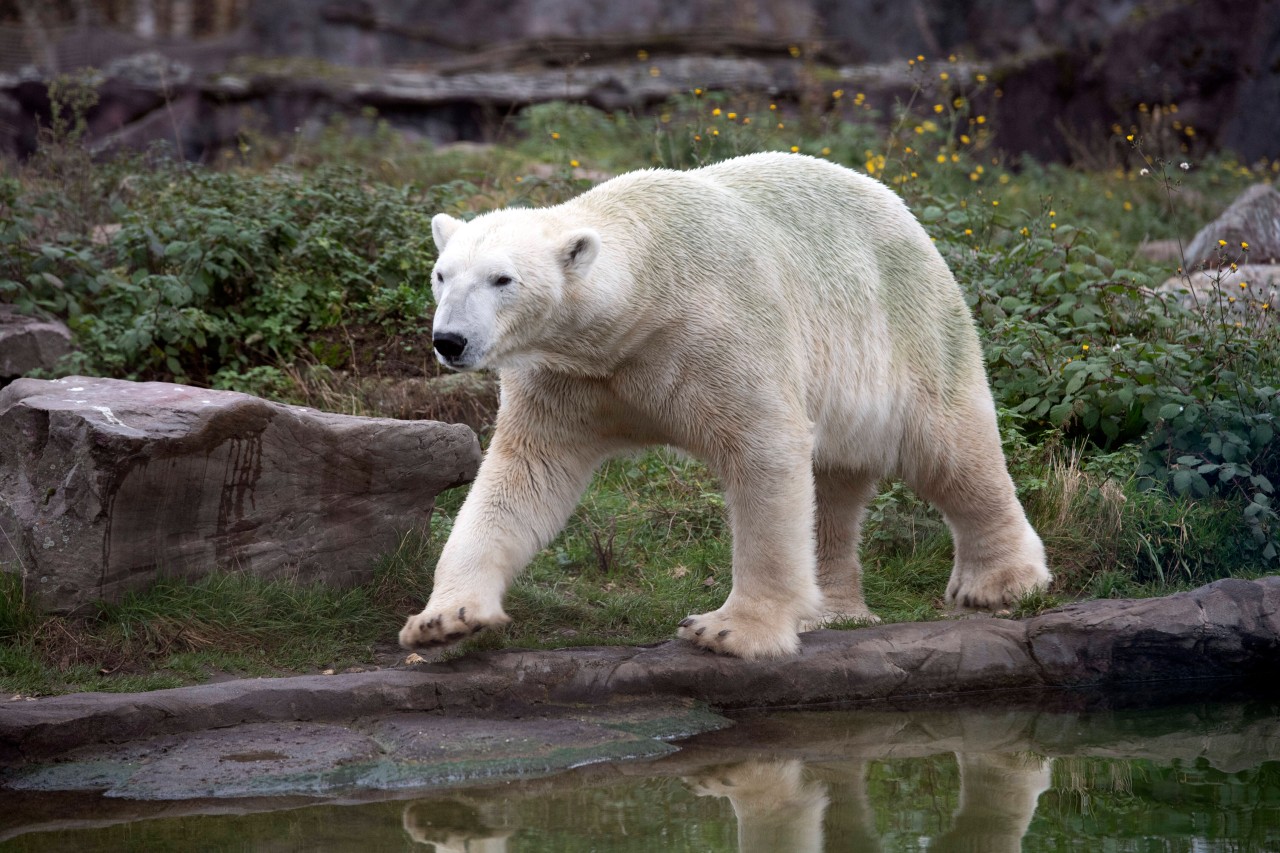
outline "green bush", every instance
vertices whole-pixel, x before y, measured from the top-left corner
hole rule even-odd
[[[16,179],[0,182],[0,207],[5,224],[0,230],[0,296],[26,310],[41,309],[67,318],[80,348],[67,369],[132,378],[170,378],[212,385],[256,367],[292,362],[313,333],[348,321],[419,325],[427,316],[429,268],[435,259],[427,208],[413,188],[368,183],[356,169],[329,168],[303,175],[282,171],[253,176],[166,165],[131,180],[128,200],[116,203],[117,222],[87,235],[41,231],[47,197],[24,197]]]

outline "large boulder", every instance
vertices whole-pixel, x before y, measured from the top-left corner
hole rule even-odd
[[[0,303],[0,381],[19,377],[37,369],[53,369],[61,357],[71,350],[71,333],[64,323],[19,313],[12,304]]]
[[[1182,304],[1186,307],[1204,312],[1224,323],[1252,327],[1273,324],[1277,312],[1280,308],[1280,264],[1245,264],[1233,271],[1228,268],[1193,269],[1184,276],[1180,275],[1169,278],[1158,288],[1161,292],[1178,294]]]
[[[1239,195],[1222,215],[1198,232],[1187,248],[1186,259],[1191,269],[1201,265],[1214,268],[1231,263],[1274,264],[1280,263],[1280,191],[1267,184],[1255,184]],[[1248,243],[1248,252],[1242,251],[1242,243]]]
[[[346,585],[369,578],[377,556],[393,549],[402,533],[426,525],[436,494],[473,478],[481,458],[477,438],[467,426],[338,415],[265,401],[249,395],[169,384],[73,377],[50,381],[20,378],[0,393],[0,565],[22,574],[26,591],[49,610],[65,612],[99,599],[113,600],[162,576],[197,577],[218,569]]]

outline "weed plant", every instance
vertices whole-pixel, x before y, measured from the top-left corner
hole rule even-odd
[[[861,93],[815,85],[803,104],[694,89],[643,115],[604,112],[581,104],[547,103],[520,112],[500,146],[439,149],[406,139],[369,114],[281,139],[250,133],[212,165],[193,167],[157,153],[96,161],[85,152],[78,117],[93,96],[85,80],[65,79],[52,94],[57,116],[35,158],[0,177],[0,300],[67,319],[78,343],[62,370],[235,388],[291,401],[326,399],[369,364],[368,352],[417,349],[418,374],[429,373],[431,213],[465,215],[503,205],[558,203],[612,173],[650,166],[686,168],[753,151],[780,150],[824,157],[880,178],[904,196],[958,276],[981,329],[1009,462],[1031,520],[1045,540],[1056,581],[1051,593],[1027,598],[1014,612],[1024,616],[1075,598],[1155,595],[1226,577],[1275,572],[1280,531],[1273,499],[1279,481],[1280,337],[1271,304],[1239,294],[1231,312],[1189,304],[1160,283],[1195,268],[1186,259],[1156,263],[1136,252],[1140,241],[1189,237],[1250,183],[1270,179],[1278,165],[1198,154],[1173,105],[1153,105],[1104,140],[1075,140],[1086,169],[1007,160],[993,145],[1000,89],[957,63],[914,60],[915,91],[884,116]],[[20,693],[164,686],[222,672],[265,674],[367,665],[430,593],[430,569],[466,489],[442,495],[429,532],[408,539],[367,584],[347,591],[221,574],[193,584],[169,581],[80,620],[42,616],[24,601],[12,574],[0,574],[0,685]],[[560,537],[535,560],[509,593],[512,626],[468,641],[455,655],[477,648],[656,642],[683,616],[717,607],[729,589],[730,543],[717,483],[702,464],[662,449],[605,464]],[[863,553],[868,604],[887,621],[941,619],[952,545],[942,520],[900,483],[890,482],[868,512]],[[1208,271],[1220,283],[1249,257],[1246,246],[1224,245]]]

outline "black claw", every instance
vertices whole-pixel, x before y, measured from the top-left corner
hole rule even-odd
[[[706,629],[705,627],[701,627],[695,631],[695,636],[702,636]]]
[[[687,617],[679,623],[679,627],[688,627],[693,624],[693,617]]]
[[[467,635],[467,632],[451,632],[446,635],[445,640],[448,641],[454,641],[463,637]]]
[[[461,621],[466,622],[465,615],[465,607],[460,607],[458,614],[458,619]]]
[[[731,631],[731,629],[725,629],[718,632],[717,637],[722,639],[728,635]]]

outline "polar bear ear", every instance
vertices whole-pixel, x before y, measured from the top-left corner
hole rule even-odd
[[[559,255],[563,268],[567,272],[585,273],[595,260],[600,250],[601,238],[595,230],[587,228],[570,231],[562,240]]]
[[[431,222],[434,241],[438,252],[443,251],[447,242],[452,236],[464,223],[460,220],[443,213],[434,215]]]

